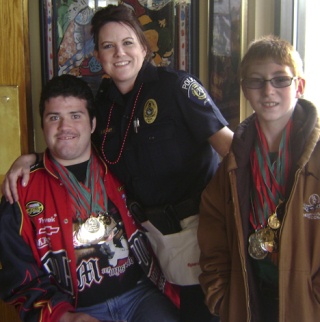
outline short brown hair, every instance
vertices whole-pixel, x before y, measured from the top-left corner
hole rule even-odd
[[[54,77],[48,81],[42,90],[40,99],[39,108],[40,115],[41,119],[41,127],[43,127],[43,120],[45,109],[45,103],[51,99],[51,98],[55,98],[60,96],[65,97],[73,97],[87,101],[86,102],[86,108],[87,108],[91,123],[95,117],[95,109],[94,96],[92,91],[88,84],[82,79],[72,75],[68,74],[62,74],[64,75]]]
[[[99,46],[98,41],[99,37],[99,33],[102,27],[109,22],[113,22],[122,23],[128,26],[133,29],[142,46],[146,49],[146,60],[150,61],[152,58],[152,52],[148,41],[146,38],[141,25],[133,9],[132,9],[125,5],[109,5],[97,11],[94,15],[91,21],[91,33],[93,36],[95,48],[98,52]]]
[[[249,67],[251,64],[258,60],[271,58],[276,62],[281,65],[285,65],[290,67],[292,71],[294,76],[303,77],[303,63],[301,58],[299,54],[295,49],[289,42],[278,37],[273,35],[267,35],[269,36],[264,36],[255,40],[250,43],[248,50],[244,56],[240,64],[240,68],[239,73],[241,79],[245,78]]]

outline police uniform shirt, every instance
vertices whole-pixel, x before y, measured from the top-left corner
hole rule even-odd
[[[126,95],[122,95],[110,79],[104,79],[97,94],[97,128],[94,138],[95,143],[103,150],[105,158],[109,161],[109,167],[117,177],[125,183],[128,196],[148,207],[174,204],[189,198],[202,191],[213,174],[219,162],[219,158],[208,142],[209,137],[224,127],[227,123],[203,86],[192,76],[182,71],[176,71],[163,67],[156,67],[146,62],[140,71],[132,91]],[[106,128],[109,121],[109,126],[106,134]]]

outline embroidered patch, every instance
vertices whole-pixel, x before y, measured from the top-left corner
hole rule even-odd
[[[320,218],[320,198],[318,194],[312,194],[309,198],[309,204],[304,204],[303,207],[304,212],[303,216],[306,218],[314,220],[319,220]]]
[[[187,77],[183,80],[181,88],[182,88],[190,99],[197,104],[205,106],[207,103],[211,101],[211,99],[205,88],[196,80],[193,78],[189,76],[190,77]]]
[[[154,122],[157,116],[158,112],[158,107],[156,102],[154,99],[150,99],[145,103],[143,113],[144,121],[148,124],[150,124]]]
[[[49,225],[47,226],[46,226],[39,228],[38,235],[40,235],[44,234],[50,236],[54,234],[57,234],[58,233],[60,229],[59,227],[54,227]]]
[[[38,201],[31,201],[26,204],[26,211],[28,215],[32,217],[36,216],[40,214],[44,211],[44,207],[42,203]]]

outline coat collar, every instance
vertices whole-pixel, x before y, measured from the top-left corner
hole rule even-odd
[[[309,158],[315,146],[319,139],[320,133],[320,128],[319,119],[316,107],[310,102],[304,99],[299,99],[293,113],[293,122],[292,141],[295,147],[293,151],[293,159],[294,163],[305,163]],[[256,135],[255,120],[257,115],[253,114],[239,124],[235,131],[231,149],[233,156],[230,160],[234,159],[234,162],[231,162],[232,168],[236,167],[241,168],[247,165],[250,159],[250,154]],[[306,151],[305,157],[301,159],[303,150]],[[309,147],[308,150],[304,148]]]

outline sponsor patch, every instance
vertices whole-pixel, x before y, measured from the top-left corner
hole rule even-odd
[[[44,207],[42,203],[38,201],[31,201],[26,204],[26,211],[29,216],[32,217],[36,216],[40,214],[44,211]]]

